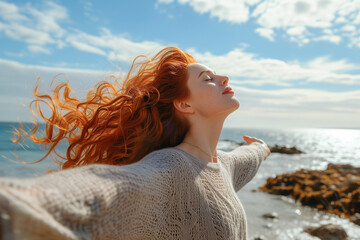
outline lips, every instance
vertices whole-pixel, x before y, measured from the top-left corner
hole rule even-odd
[[[222,94],[234,94],[234,92],[231,87],[226,87]]]

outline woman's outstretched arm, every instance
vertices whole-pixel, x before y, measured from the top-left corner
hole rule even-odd
[[[112,239],[138,239],[137,235],[140,231],[135,228],[141,226],[141,218],[139,213],[144,195],[147,178],[149,171],[139,166],[128,165],[123,167],[97,164],[57,172],[36,178],[0,178],[0,213],[5,219],[2,223],[2,236],[9,236],[13,239]]]
[[[257,172],[260,165],[270,154],[271,152],[266,143],[260,139],[244,136],[244,140],[250,145],[240,146],[230,152],[224,154],[226,157],[225,163],[228,167],[233,180],[234,187],[236,192],[238,191],[254,177]]]

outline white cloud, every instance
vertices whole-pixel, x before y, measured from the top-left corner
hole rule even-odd
[[[266,28],[258,28],[254,30],[256,31],[255,32],[259,34],[259,35],[268,39],[271,41],[274,41],[273,34],[274,36],[274,31],[272,29]]]
[[[85,84],[89,81],[85,78],[83,79],[79,76],[84,76],[89,77],[89,79],[97,77],[106,75],[107,71],[100,71],[85,69],[64,68],[56,67],[49,67],[37,65],[33,65],[23,64],[15,61],[0,59],[0,70],[3,74],[1,76],[0,82],[3,84],[8,84],[12,83],[11,79],[16,79],[19,84],[25,83],[29,81],[33,84],[36,76],[39,75],[48,80],[60,73],[64,73],[70,76],[70,80],[72,75],[73,75],[75,79],[71,81],[75,83]]]
[[[319,57],[305,63],[304,66],[311,69],[315,69],[324,71],[341,72],[346,72],[360,69],[360,65],[359,67],[358,64],[348,63],[346,59],[341,60],[331,61],[329,57],[327,56],[323,56],[325,57]]]
[[[337,1],[325,0],[299,0],[295,1],[279,0],[266,0],[258,4],[252,13],[252,17],[256,18],[257,23],[263,27],[272,29],[283,30],[287,35],[289,40],[296,42],[301,45],[313,41],[326,41],[337,44],[345,37],[351,42],[355,36],[360,35],[358,18],[360,18],[360,0]],[[322,28],[333,33],[330,34],[329,32],[321,33]],[[357,25],[357,28],[349,28],[348,25]],[[353,32],[352,36],[348,34],[349,30]],[[303,39],[309,39],[305,43]],[[333,32],[338,32],[335,35]]]
[[[4,51],[5,55],[18,58],[22,58],[26,55],[22,52],[20,52],[14,53],[16,52],[11,52],[5,51],[5,53]]]
[[[2,28],[6,35],[11,38],[19,41],[23,41],[30,44],[37,44],[44,45],[55,42],[50,35],[46,32],[40,31],[15,23],[10,23],[12,24],[3,24]]]
[[[197,61],[206,65],[214,69],[219,73],[229,75],[233,82],[240,84],[248,83],[257,86],[261,86],[265,84],[270,84],[280,86],[292,86],[294,81],[300,81],[303,83],[312,82],[332,83],[350,85],[360,85],[360,74],[350,74],[349,71],[354,70],[360,70],[360,67],[345,60],[332,61],[327,57],[321,57],[305,63],[293,62],[286,62],[278,59],[262,58],[254,54],[245,52],[241,49],[236,48],[224,55],[215,55],[209,52],[200,53],[193,49],[188,49],[189,53],[193,55]]]
[[[258,5],[251,15],[257,18],[257,22],[262,26],[270,28],[285,28],[297,26],[302,26],[318,28],[323,28],[331,26],[331,21],[335,20],[335,14],[340,5],[338,1],[313,0],[286,1],[282,0],[275,0],[271,1],[264,1]]]
[[[201,0],[177,0],[181,4],[188,4],[199,14],[208,13],[217,19],[235,23],[243,23],[249,21],[250,14],[259,25],[254,31],[260,35],[274,42],[279,35],[285,35],[288,39],[301,45],[314,41],[326,41],[336,44],[348,40],[348,46],[360,46],[360,0],[349,1],[309,0],[288,1],[284,0],[240,0],[219,1],[211,0],[207,1]],[[106,56],[113,61],[127,62],[137,55],[145,53],[152,53],[162,48],[163,44],[148,41],[138,42],[131,41],[129,37],[113,34],[108,30],[103,28],[99,35],[93,35],[75,30],[66,30],[59,24],[66,22],[69,18],[66,8],[50,1],[46,1],[41,5],[28,4],[18,5],[6,2],[0,2],[0,31],[9,37],[18,41],[22,41],[28,44],[28,51],[48,54],[52,46],[59,48],[70,45],[79,50]],[[91,2],[84,2],[84,7],[88,12],[92,10]],[[169,4],[175,1],[160,0],[155,4]],[[36,44],[38,52],[33,48]],[[41,46],[44,51],[39,51]]]
[[[0,15],[2,19],[9,21],[20,21],[29,20],[25,16],[19,13],[19,9],[15,4],[4,2],[0,2]]]
[[[243,1],[235,0],[220,1],[214,0],[177,0],[181,4],[187,4],[191,6],[195,11],[201,14],[209,13],[211,17],[217,18],[221,21],[226,21],[234,23],[242,23],[248,21],[249,17],[249,7],[255,4],[261,0],[241,0]],[[156,5],[163,3],[168,4],[174,2],[171,0],[157,0]]]
[[[234,87],[238,92],[246,94],[250,97],[254,97],[263,96],[256,101],[264,107],[270,106],[283,106],[281,107],[305,106],[309,104],[325,104],[320,108],[322,109],[314,108],[314,110],[319,111],[332,111],[336,105],[334,104],[344,103],[344,107],[346,107],[345,103],[352,102],[354,106],[356,105],[360,105],[360,90],[341,92],[333,92],[321,90],[311,89],[291,88],[276,90],[270,90],[250,89],[242,87]],[[360,109],[352,109],[357,112],[360,111]],[[286,99],[290,100],[292,101],[286,101]]]
[[[337,44],[345,38],[350,42],[349,46],[357,46],[359,42],[356,42],[360,36],[360,0],[346,0],[342,1],[330,0],[296,0],[292,1],[286,0],[231,0],[225,1],[207,0],[177,0],[181,4],[188,4],[197,12],[201,14],[209,13],[211,17],[217,18],[220,21],[225,21],[239,24],[248,22],[252,17],[258,25],[255,30],[259,35],[272,41],[276,40],[276,37],[285,35],[288,40],[298,43],[299,45],[303,45],[313,41],[326,41]],[[336,34],[322,33],[322,29],[333,30]],[[156,4],[164,3],[168,4],[175,1],[158,0]],[[280,36],[274,35],[276,31]]]
[[[65,40],[79,50],[85,51],[107,56],[109,60],[114,61],[118,61],[128,63],[132,61],[135,56],[142,55],[152,55],[158,51],[165,47],[165,45],[155,42],[147,41],[139,42],[135,42],[128,39],[124,36],[112,34],[108,29],[102,29],[102,30],[99,36],[89,34],[81,32],[77,32],[69,35]]]
[[[314,38],[313,37],[313,41],[326,41],[337,44],[341,42],[341,37],[334,35],[325,35],[323,36],[318,37]]]
[[[356,27],[353,25],[346,25],[342,27],[341,30],[347,32],[352,32],[356,31]]]
[[[49,33],[53,33],[56,37],[61,37],[65,34],[65,30],[58,24],[58,21],[65,20],[68,18],[67,10],[63,7],[53,2],[45,1],[47,2],[44,2],[43,10],[45,7],[46,11],[40,10],[37,9],[28,4],[25,8],[25,11],[35,18],[34,21],[36,24],[36,29]]]
[[[86,33],[75,29],[70,32],[66,32],[59,24],[59,22],[67,20],[68,16],[67,12],[65,8],[52,2],[45,2],[45,5],[37,9],[30,4],[25,5],[22,10],[14,4],[6,4],[0,5],[0,12],[7,12],[7,15],[2,16],[3,22],[0,21],[0,31],[2,31],[10,38],[28,43],[28,51],[36,53],[50,53],[49,46],[51,44],[59,48],[70,45],[78,50],[100,55],[105,56],[111,61],[116,61],[128,63],[132,61],[135,56],[142,55],[152,55],[166,46],[160,43],[150,41],[134,42],[125,34],[121,35],[115,35],[105,28],[101,29],[100,33],[96,35]],[[85,6],[90,12],[91,8],[91,4],[84,2]],[[13,55],[16,53],[8,53]]]
[[[286,30],[288,31],[286,31],[288,35],[302,35],[305,31],[306,30],[304,26],[295,26],[297,27],[293,27]]]
[[[78,69],[54,67],[47,67],[35,65],[30,65],[24,64],[14,61],[0,59],[0,86],[0,109],[7,114],[2,114],[0,118],[1,121],[17,121],[19,116],[24,121],[33,120],[32,115],[28,107],[30,102],[33,98],[32,92],[36,82],[36,78],[39,76],[42,80],[40,84],[40,91],[45,92],[49,90],[52,79],[58,74],[65,74],[69,77],[70,85],[74,90],[74,94],[80,97],[84,97],[84,91],[95,84],[99,81],[104,79],[112,72],[90,70],[86,69]],[[56,78],[60,81],[67,81],[65,75],[61,75]]]
[[[90,46],[90,45],[78,40],[75,35],[74,35],[67,38],[67,42],[68,42],[75,48],[81,51],[83,51],[97,54],[105,56],[107,54],[102,50],[93,46]]]
[[[175,0],[157,0],[157,3],[164,4],[169,4],[173,2]]]
[[[231,114],[225,123],[226,127],[267,127],[271,128],[278,127],[320,127],[359,128],[360,118],[360,91],[336,92],[295,88],[297,89],[269,90],[258,90],[240,87],[233,87],[240,102],[240,107],[235,113]]]
[[[59,25],[59,22],[67,21],[68,17],[67,10],[63,7],[51,1],[45,1],[40,5],[33,6],[32,4],[28,3],[24,5],[18,6],[14,4],[5,2],[0,2],[0,32],[2,31],[7,36],[15,40],[24,42],[29,44],[28,48],[30,51],[34,49],[33,44],[38,45],[37,50],[41,45],[45,50],[44,45],[55,44],[61,47],[61,38],[65,35],[66,31]],[[38,52],[49,53],[46,51],[36,51]]]
[[[39,53],[50,54],[51,52],[47,49],[41,46],[37,45],[30,45],[29,44],[28,49],[30,52]]]

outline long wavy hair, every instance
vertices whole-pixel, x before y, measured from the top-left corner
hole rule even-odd
[[[33,91],[36,99],[31,102],[30,108],[36,118],[33,128],[28,132],[24,130],[22,126],[14,132],[15,136],[12,142],[19,142],[27,138],[38,144],[42,144],[48,152],[36,163],[41,161],[54,152],[56,161],[62,169],[97,163],[115,165],[124,165],[136,162],[152,151],[163,148],[174,146],[182,142],[189,128],[189,124],[175,109],[172,102],[176,99],[180,100],[188,97],[189,91],[186,85],[188,77],[187,68],[189,63],[197,62],[192,56],[176,47],[166,47],[159,52],[151,59],[143,55],[138,56],[134,59],[129,71],[124,79],[116,78],[114,83],[104,80],[95,85],[86,95],[86,101],[69,95],[72,91],[67,81],[58,84],[49,91],[53,94],[40,94],[38,90],[39,84],[37,83]],[[56,150],[57,145],[64,141],[68,143],[65,157]],[[46,127],[43,135],[35,134],[40,131],[37,115],[45,120]],[[41,106],[45,103],[50,109],[51,113],[50,117],[46,117]],[[135,62],[139,57],[144,57],[145,61]],[[138,66],[138,71],[133,73]]]

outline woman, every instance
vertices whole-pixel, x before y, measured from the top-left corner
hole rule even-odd
[[[270,154],[270,150],[262,140],[244,136],[244,140],[250,145],[240,147],[228,153],[215,149],[226,117],[240,106],[228,84],[228,77],[219,75],[204,65],[197,63],[192,56],[175,47],[169,47],[162,50],[151,59],[144,61],[135,75],[131,75],[136,59],[125,79],[119,86],[104,82],[97,85],[94,91],[90,91],[84,103],[70,96],[70,89],[67,83],[59,84],[53,91],[53,97],[39,94],[35,87],[35,109],[46,121],[46,134],[42,139],[36,136],[37,124],[28,136],[38,143],[48,146],[48,154],[54,152],[65,161],[60,163],[63,170],[33,179],[4,178],[0,180],[0,208],[2,212],[2,231],[16,239],[246,239],[246,220],[244,211],[236,193],[255,176],[261,162]],[[60,156],[54,149],[63,139],[70,143],[65,156]],[[41,113],[40,101],[46,102],[53,112],[48,119]],[[17,142],[25,131],[19,129]]]

